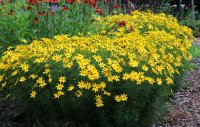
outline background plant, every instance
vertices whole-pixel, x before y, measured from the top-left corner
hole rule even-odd
[[[48,37],[50,38],[56,35],[61,34],[67,34],[72,36],[79,34],[87,35],[85,34],[95,33],[95,27],[93,23],[95,15],[100,15],[105,16],[110,13],[108,9],[109,5],[103,1],[99,1],[92,0],[87,2],[85,1],[69,1],[67,2],[61,1],[58,3],[47,3],[43,2],[35,4],[33,3],[28,3],[23,0],[19,0],[12,3],[7,3],[7,1],[2,2],[0,6],[1,10],[0,11],[1,22],[0,23],[0,30],[1,32],[0,39],[2,47],[5,49],[10,46],[15,46],[18,44],[28,43],[32,40],[37,38]]]

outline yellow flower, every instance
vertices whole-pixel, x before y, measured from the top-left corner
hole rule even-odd
[[[54,95],[54,98],[59,98],[60,97],[56,92]]]
[[[38,84],[43,83],[43,77],[39,77],[36,81]]]
[[[62,90],[64,86],[64,85],[60,83],[61,84],[59,84],[56,86],[57,90]]]
[[[69,86],[67,90],[70,91],[71,91],[75,88],[74,85],[70,85],[72,86]]]
[[[38,76],[37,75],[33,74],[32,74],[28,77],[34,79]]]
[[[86,69],[82,69],[84,70],[81,70],[79,75],[82,76],[86,76],[88,74],[88,70]]]
[[[121,101],[127,101],[128,97],[127,94],[121,94],[120,99],[121,97]]]
[[[107,65],[105,63],[101,62],[100,61],[99,65],[102,69],[103,68]]]
[[[28,72],[29,68],[29,65],[24,63],[25,64],[21,64],[20,67],[24,72]]]
[[[139,65],[138,61],[134,60],[131,60],[129,63],[130,66],[133,67],[137,67]]]
[[[39,77],[36,81],[37,84],[39,84],[39,87],[43,88],[43,87],[47,85],[47,84],[43,78],[44,77]]]
[[[93,84],[92,88],[93,86],[92,91],[96,92],[95,93],[99,91],[99,87],[100,88],[98,84],[94,83],[96,84]]]
[[[156,80],[158,85],[161,85],[162,83],[162,79],[161,78],[157,78]]]
[[[81,89],[85,88],[85,84],[82,80],[80,83],[79,81],[77,86]]]
[[[98,94],[98,95],[95,96],[96,103],[96,107],[103,107],[104,105],[102,100],[102,96]]]
[[[53,56],[52,59],[53,61],[58,62],[60,61],[62,56],[61,55],[57,55],[57,54]]]
[[[112,94],[104,90],[103,94],[109,96]]]
[[[49,82],[50,84],[52,81],[51,74],[48,74]]]
[[[59,79],[60,84],[61,83],[65,83],[66,82],[66,78],[64,76],[60,76]]]
[[[1,85],[3,89],[6,85],[7,83],[8,82],[3,82],[5,83],[1,83],[3,84]]]
[[[126,94],[122,94],[118,95],[115,95],[114,98],[116,102],[127,101],[128,97],[128,95]]]
[[[35,98],[35,97],[37,93],[35,90],[31,92],[30,96],[31,98]]]
[[[64,95],[64,92],[62,91],[58,91],[57,93],[59,96]]]
[[[96,62],[101,62],[102,60],[102,59],[100,55],[93,55],[92,57],[94,58]]]
[[[22,82],[23,82],[27,79],[23,76],[21,77],[20,77],[19,81]]]
[[[88,90],[91,88],[91,84],[87,82],[87,84],[86,82],[84,88]]]
[[[100,84],[100,88],[102,89],[106,88],[106,83],[102,82]]]
[[[18,74],[18,70],[16,70],[10,74],[13,76],[16,76]]]
[[[120,96],[116,95],[114,98],[116,102],[120,102],[121,100]]]
[[[43,82],[39,84],[39,87],[43,88],[44,87],[48,84],[44,82],[46,81],[43,81]]]
[[[54,98],[58,98],[56,99],[61,98],[59,97],[64,95],[64,92],[62,91],[58,91],[58,92],[54,94]]]
[[[83,91],[77,90],[75,94],[77,97],[81,97],[83,95],[82,92]]]
[[[26,43],[27,43],[27,40],[23,39],[21,39],[21,42]]]
[[[144,65],[142,65],[142,70],[147,71],[148,71],[148,67]]]
[[[103,101],[96,101],[96,107],[99,107],[97,108],[102,107],[104,106]]]
[[[155,83],[155,80],[154,79],[150,77],[146,77],[145,79],[150,83],[148,84],[152,84],[151,85]]]
[[[101,100],[102,98],[102,96],[98,94],[99,95],[95,95],[95,99],[97,100]]]
[[[45,58],[41,57],[43,58],[36,58],[34,61],[34,63],[41,63],[45,61]]]
[[[50,71],[49,67],[48,69],[47,67],[43,73],[46,74],[48,74]]]
[[[173,84],[173,79],[169,77],[167,77],[166,80],[167,84],[170,85],[168,84]]]
[[[130,75],[126,73],[124,74],[123,75],[123,80],[128,80],[130,77]]]
[[[49,83],[53,82],[52,81],[52,78],[49,78]]]
[[[0,75],[0,82],[3,81],[4,76]]]

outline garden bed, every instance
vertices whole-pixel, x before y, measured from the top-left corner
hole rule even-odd
[[[36,4],[29,6],[34,3],[28,3],[28,10],[24,11],[18,11],[19,7],[9,3],[8,8],[14,6],[17,10],[3,10],[1,14],[4,20],[0,26],[1,28],[5,28],[2,34],[4,52],[0,60],[0,82],[1,94],[8,104],[13,103],[18,112],[14,112],[14,119],[10,119],[9,116],[1,120],[5,121],[9,119],[14,122],[17,121],[28,126],[35,124],[38,126],[61,126],[65,124],[72,124],[88,126],[104,127],[123,126],[147,126],[154,121],[161,117],[167,111],[170,98],[175,92],[179,90],[184,73],[191,67],[190,62],[192,56],[190,52],[191,42],[193,41],[192,30],[185,26],[180,25],[175,17],[162,14],[154,14],[151,12],[145,12],[135,11],[128,14],[124,14],[116,12],[111,15],[105,15],[108,11],[103,11],[97,7],[97,1],[88,1],[71,3],[68,1],[60,8],[58,4],[53,3],[51,7],[56,7],[56,10],[50,10],[49,5],[45,4],[42,6]],[[21,21],[30,18],[30,23],[23,29],[31,32],[23,35],[19,33],[20,25],[24,25]],[[13,34],[7,34],[11,31],[7,24],[13,25],[12,30]],[[8,111],[14,106],[8,106]],[[102,5],[107,5],[107,3],[102,3]],[[80,24],[74,24],[75,21]],[[27,4],[22,2],[22,5]],[[45,11],[40,9],[46,9]],[[37,11],[37,13],[32,12]]]

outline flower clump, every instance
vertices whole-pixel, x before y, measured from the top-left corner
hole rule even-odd
[[[7,51],[5,51],[3,56],[0,61],[0,78],[1,88],[4,89],[26,88],[29,94],[29,97],[37,99],[37,98],[42,96],[42,92],[47,91],[50,98],[61,99],[65,96],[74,96],[80,99],[84,96],[89,95],[89,98],[94,101],[97,107],[102,107],[105,105],[104,100],[109,98],[116,102],[126,102],[131,97],[122,88],[131,86],[132,85],[140,85],[144,84],[149,85],[174,85],[174,76],[179,74],[185,62],[191,60],[191,55],[188,51],[190,47],[192,38],[192,31],[188,28],[184,26],[180,26],[174,18],[164,16],[163,14],[155,15],[149,12],[148,13],[140,12],[134,12],[130,15],[116,15],[98,19],[100,26],[102,26],[100,34],[85,37],[80,35],[70,37],[67,35],[60,35],[56,36],[52,39],[43,38],[40,40],[35,40],[29,45],[20,45],[15,48],[9,47]]]

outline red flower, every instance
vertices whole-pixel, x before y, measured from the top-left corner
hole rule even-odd
[[[119,5],[113,5],[113,8],[118,9],[119,7]]]
[[[73,4],[74,2],[74,0],[66,0],[66,4],[67,3]]]
[[[27,9],[30,10],[32,9],[31,5],[28,5]]]
[[[39,18],[35,18],[34,21],[35,23],[39,23],[40,22]]]
[[[2,1],[0,1],[0,4],[3,5],[4,5],[4,2]]]
[[[104,0],[104,2],[110,2],[112,0]]]
[[[46,16],[47,15],[45,11],[43,11],[42,14],[42,16]]]
[[[96,7],[96,4],[98,0],[90,0],[90,4],[94,7]]]
[[[49,13],[50,17],[51,15],[52,17],[53,13],[52,9]]]
[[[126,23],[125,21],[120,21],[122,22],[118,22],[118,27],[125,27]]]
[[[63,11],[68,10],[70,9],[64,5],[63,4],[62,9]]]
[[[37,4],[37,0],[28,0],[28,4],[36,5]]]
[[[14,11],[12,10],[10,10],[9,15],[14,15]]]
[[[81,2],[83,0],[75,0],[75,2]]]
[[[46,16],[47,15],[46,12],[42,11],[44,12],[38,12],[38,16]]]
[[[100,14],[101,15],[103,15],[103,11],[101,9],[97,8],[96,7],[95,12],[96,12]]]
[[[60,1],[58,0],[53,0],[53,3],[58,3]]]
[[[84,0],[85,5],[86,4],[89,4],[90,3],[89,0]]]
[[[42,12],[38,12],[38,16],[42,16]]]

